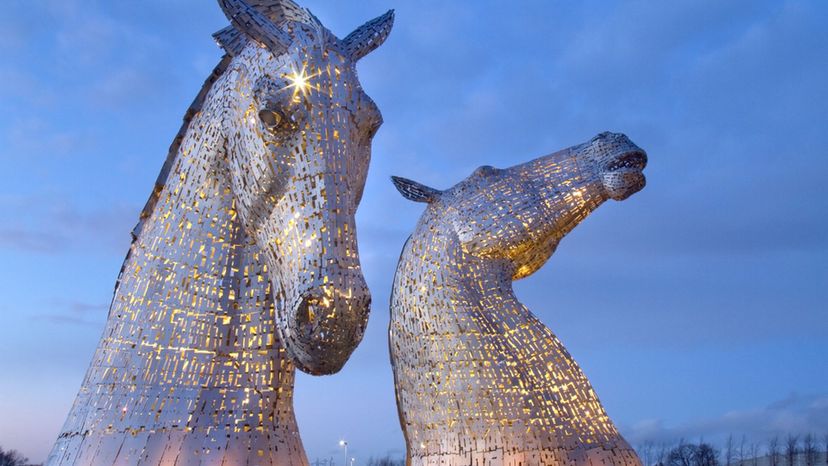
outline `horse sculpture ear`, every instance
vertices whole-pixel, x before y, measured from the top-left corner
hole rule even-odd
[[[430,203],[438,199],[442,193],[441,191],[402,177],[392,176],[391,178],[393,183],[399,192],[407,199],[416,202],[421,202]]]
[[[381,45],[389,35],[394,23],[394,10],[390,10],[384,14],[363,24],[342,40],[343,46],[353,61],[357,61]]]
[[[265,46],[275,55],[284,53],[292,42],[289,34],[281,29],[265,15],[250,5],[244,0],[218,0],[220,6],[226,17],[230,20],[232,27],[249,38]],[[225,28],[214,35],[215,39],[231,54],[238,53],[239,43],[237,35]]]

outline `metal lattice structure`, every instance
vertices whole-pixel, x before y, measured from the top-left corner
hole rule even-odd
[[[611,465],[640,466],[640,461],[609,419],[588,380],[553,332],[539,321],[514,295],[511,282],[529,275],[544,265],[564,236],[607,199],[622,200],[643,188],[646,154],[622,134],[603,133],[588,142],[505,170],[482,166],[468,178],[444,192],[401,178],[394,178],[395,185],[407,199],[429,204],[402,251],[393,285],[389,339],[399,414],[406,441],[409,466],[431,465],[450,466]]]
[[[340,41],[308,12],[288,0],[219,0],[231,25],[214,36],[227,53],[192,104],[142,215],[117,282],[105,330],[69,416],[48,459],[48,465],[308,465],[293,412],[294,366],[314,375],[338,372],[362,338],[371,298],[360,269],[354,218],[369,167],[371,139],[383,121],[377,107],[359,86],[354,63],[382,43],[393,25],[392,11],[366,24]]]

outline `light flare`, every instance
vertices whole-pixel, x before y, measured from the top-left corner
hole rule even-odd
[[[306,66],[302,66],[301,70],[297,71],[294,67],[290,73],[283,75],[291,82],[282,89],[292,89],[293,94],[292,97],[295,102],[299,102],[299,96],[306,96],[314,89],[314,85],[311,83],[311,79],[321,74],[321,71],[308,75]],[[315,90],[319,90],[317,85]]]

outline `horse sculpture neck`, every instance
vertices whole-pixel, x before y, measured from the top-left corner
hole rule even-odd
[[[509,263],[477,258],[465,253],[451,224],[439,213],[444,207],[430,204],[403,250],[393,285],[389,339],[401,422],[405,434],[411,466],[438,464],[449,466],[470,465],[520,465],[607,464],[637,466],[641,464],[607,416],[585,375],[552,331],[540,322],[515,296],[512,289],[513,270]]]
[[[259,251],[247,235],[236,212],[221,151],[223,134],[214,124],[233,102],[226,102],[245,81],[227,71],[206,85],[185,125],[183,135],[160,178],[162,183],[148,203],[118,280],[105,331],[69,417],[47,462],[51,465],[110,464],[271,464],[305,466],[307,461],[298,432],[292,402],[295,370],[277,339],[275,308],[270,282]],[[237,73],[248,68],[242,63],[229,67]]]

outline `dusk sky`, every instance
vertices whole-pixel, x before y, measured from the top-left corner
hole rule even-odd
[[[398,174],[438,188],[450,187],[481,165],[508,166],[585,141],[603,130],[623,132],[649,153],[648,186],[625,202],[607,202],[569,235],[543,269],[514,285],[519,298],[558,335],[591,380],[606,409],[630,443],[704,437],[717,442],[730,432],[761,442],[775,433],[828,433],[828,97],[828,1],[672,1],[668,2],[431,0],[299,0],[339,37],[392,7],[397,21],[387,43],[358,63],[361,84],[382,110],[385,122],[375,139],[368,181],[357,217],[361,258],[374,303],[364,341],[340,374],[324,377],[299,376],[295,392],[298,421],[309,458],[342,457],[337,442],[346,437],[359,466],[373,455],[403,456],[404,444],[398,421],[387,344],[389,291],[400,249],[424,208],[399,197],[388,176]],[[0,200],[0,316],[0,447],[17,449],[36,462],[44,461],[68,412],[102,332],[113,287],[140,210],[146,200],[185,110],[222,54],[210,35],[228,24],[214,0],[6,0],[0,18]]]

